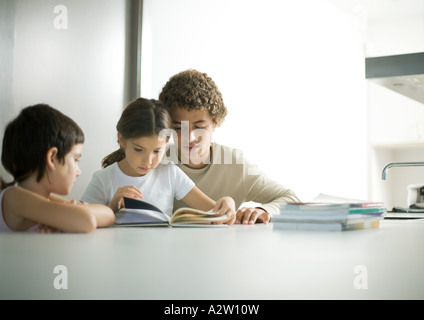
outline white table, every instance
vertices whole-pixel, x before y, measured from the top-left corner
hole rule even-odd
[[[191,228],[116,228],[100,229],[90,234],[56,234],[0,233],[0,299],[208,299],[253,299],[424,299],[424,220],[384,220],[378,229],[338,232],[272,230],[272,225],[236,226],[219,229]],[[67,289],[56,289],[54,285],[61,278],[61,285],[67,284]],[[54,267],[62,264],[67,268],[54,273]],[[357,287],[359,276],[368,289]],[[354,271],[357,266],[362,269]]]

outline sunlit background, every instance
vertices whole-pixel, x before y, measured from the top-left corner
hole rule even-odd
[[[171,75],[190,68],[204,72],[211,76],[220,89],[229,112],[224,124],[215,131],[213,141],[240,148],[270,176],[293,190],[305,201],[321,192],[349,197],[367,198],[367,115],[364,58],[360,12],[356,15],[348,14],[327,1],[294,1],[184,0],[180,1],[164,0],[144,1],[144,30],[150,34],[144,34],[143,48],[141,92],[142,96],[154,98],[158,96],[163,86]]]
[[[125,105],[139,94],[147,98],[157,98],[164,84],[174,74],[190,68],[206,73],[215,81],[221,91],[229,113],[222,126],[215,131],[213,141],[244,150],[247,156],[272,178],[296,192],[304,202],[321,193],[357,199],[384,200],[388,205],[405,203],[407,184],[424,182],[423,168],[391,170],[387,181],[381,181],[381,169],[390,161],[422,161],[424,156],[424,107],[419,103],[365,80],[365,57],[424,51],[424,0],[260,0],[88,0],[0,0],[0,128],[4,127],[23,107],[41,102],[48,103],[72,117],[84,130],[86,137],[81,165],[82,174],[68,198],[79,199],[104,156],[117,149],[116,124]],[[142,3],[142,21],[141,36],[135,38],[135,6]],[[55,10],[59,6],[66,9],[66,28],[58,28],[55,24],[63,12]],[[141,37],[141,68],[135,62],[134,56]],[[9,181],[8,175],[0,165],[0,175]]]

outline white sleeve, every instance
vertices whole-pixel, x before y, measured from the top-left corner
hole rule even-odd
[[[175,165],[173,164],[169,164],[171,167],[173,172],[172,172],[174,176],[173,183],[174,195],[177,200],[181,200],[182,199],[194,188],[195,184],[182,170]]]
[[[107,205],[110,201],[112,199],[108,199],[107,192],[104,182],[104,180],[101,175],[99,171],[94,173],[93,177],[89,183],[84,193],[81,198],[81,201],[89,203],[103,204]]]

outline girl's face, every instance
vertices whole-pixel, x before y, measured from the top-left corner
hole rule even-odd
[[[171,112],[172,124],[173,129],[176,131],[178,138],[178,157],[181,162],[191,168],[201,168],[207,166],[210,161],[210,150],[212,135],[216,126],[213,122],[209,114],[204,110],[188,110],[181,108],[177,108]]]
[[[76,181],[76,178],[80,176],[81,172],[78,163],[81,157],[82,153],[82,144],[75,144],[72,148],[70,152],[66,155],[64,159],[64,163],[58,162],[57,169],[55,173],[57,179],[55,179],[55,188],[51,191],[60,195],[67,195],[70,193],[73,186]]]
[[[156,135],[129,139],[124,139],[121,134],[118,133],[118,139],[121,146],[125,151],[126,157],[122,160],[119,163],[121,169],[127,176],[143,176],[158,166],[164,155],[166,148],[166,140],[160,138]]]

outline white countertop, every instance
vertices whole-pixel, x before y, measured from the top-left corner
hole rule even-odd
[[[56,234],[0,233],[0,299],[216,299],[424,299],[424,220],[384,220],[378,229],[338,232],[273,230],[272,224],[251,226],[237,225],[219,229],[154,227],[148,228],[117,228],[99,229],[90,234]],[[66,276],[64,272],[53,273],[56,265],[66,266],[68,289],[55,289],[54,280]],[[354,282],[360,276],[366,276],[367,289],[355,288]],[[354,273],[357,266],[365,266],[365,271]]]

